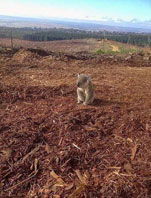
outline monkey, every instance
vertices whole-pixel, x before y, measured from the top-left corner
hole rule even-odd
[[[91,77],[88,75],[82,74],[78,74],[77,85],[77,102],[78,104],[83,103],[84,105],[88,105],[93,103],[94,99],[94,89],[93,85],[91,81]]]

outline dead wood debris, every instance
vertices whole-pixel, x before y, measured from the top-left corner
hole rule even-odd
[[[49,197],[58,198],[98,198],[102,197],[106,198],[118,197],[122,198],[137,197],[146,198],[151,196],[151,163],[150,152],[151,148],[150,131],[150,121],[148,122],[136,111],[133,112],[133,120],[130,116],[128,103],[126,107],[122,108],[119,103],[108,105],[104,107],[102,102],[102,106],[80,107],[76,107],[74,97],[75,97],[73,88],[64,85],[57,87],[49,87],[25,86],[6,86],[1,88],[0,103],[2,108],[0,110],[0,197],[9,197],[45,198]],[[35,53],[33,50],[29,53]]]

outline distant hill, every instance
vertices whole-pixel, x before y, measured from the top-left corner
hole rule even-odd
[[[101,54],[116,55],[120,55],[124,56],[124,55],[141,53],[145,54],[150,53],[151,49],[151,48],[147,47],[140,47],[128,44],[121,43],[104,39],[103,40],[93,39],[84,39],[68,40],[50,41],[36,42],[18,39],[13,39],[14,47],[17,48],[30,48],[39,49],[56,52],[73,53],[93,53],[101,55]],[[0,38],[0,46],[7,47],[11,47],[10,39],[6,38]]]
[[[145,24],[143,27],[129,27],[130,23],[125,23],[125,25],[121,26],[119,26],[123,24],[121,23],[118,24],[114,22],[108,21],[105,22],[101,21],[100,22],[96,21],[80,20],[60,19],[52,18],[48,19],[42,18],[33,18],[17,17],[0,15],[0,26],[13,27],[32,27],[51,28],[71,28],[89,31],[100,31],[107,30],[105,31],[128,32],[133,32],[140,33],[144,32],[149,33],[151,32],[151,28],[145,28]],[[112,25],[107,25],[109,24],[114,24]],[[134,25],[137,26],[137,24]]]
[[[123,43],[131,44],[136,46],[147,47],[151,47],[151,35],[148,33],[138,33],[140,34],[133,32],[125,32],[97,31],[91,31],[81,30],[73,28],[68,29],[66,28],[36,28],[26,27],[22,28],[8,27],[1,26],[0,29],[0,38],[10,38],[12,34],[14,40],[14,38],[19,39],[31,41],[36,41],[40,42],[45,41],[66,40],[81,39],[97,39],[99,40],[106,39]]]

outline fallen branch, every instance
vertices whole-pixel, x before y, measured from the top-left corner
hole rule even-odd
[[[14,189],[20,185],[28,181],[35,176],[36,176],[36,175],[38,172],[37,166],[38,164],[38,160],[36,157],[34,164],[35,169],[29,176],[29,177],[22,181],[14,185],[13,186],[6,189],[5,190],[5,191],[9,191]]]
[[[12,173],[14,168],[18,167],[20,164],[24,163],[24,162],[28,157],[32,155],[40,149],[41,145],[42,144],[39,145],[26,155],[21,159],[14,164],[11,168],[11,170],[7,170],[6,174],[2,177],[4,178],[8,176],[8,175]]]

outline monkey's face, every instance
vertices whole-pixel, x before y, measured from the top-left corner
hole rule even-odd
[[[78,74],[77,87],[84,89],[88,86],[89,81],[89,77],[85,75],[81,74]]]

